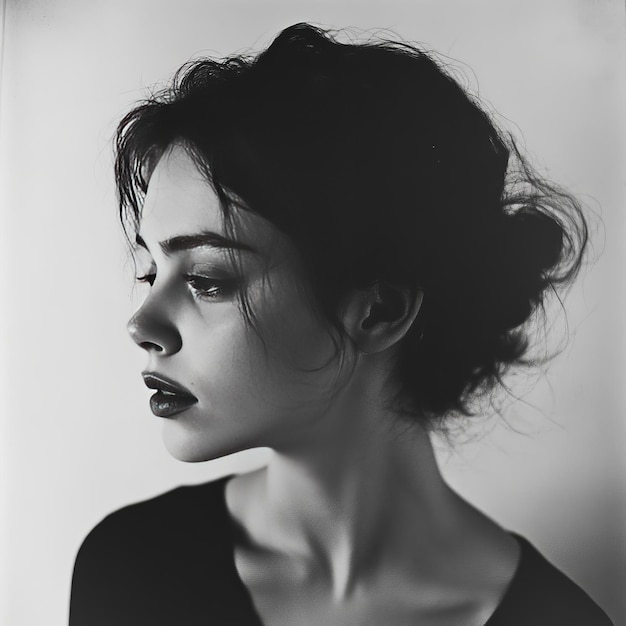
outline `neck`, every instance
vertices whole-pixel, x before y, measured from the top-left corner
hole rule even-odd
[[[397,561],[410,545],[412,554],[421,554],[426,564],[433,550],[428,548],[448,531],[454,516],[455,496],[441,477],[428,434],[419,425],[411,426],[385,414],[380,401],[382,390],[370,387],[354,388],[354,384],[342,401],[335,404],[333,414],[327,416],[306,436],[304,445],[289,445],[276,449],[267,467],[259,473],[249,508],[257,519],[252,525],[262,529],[263,542],[276,550],[311,562],[329,578],[335,598],[347,597],[356,585],[390,559]]]

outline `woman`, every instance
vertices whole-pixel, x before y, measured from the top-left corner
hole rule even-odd
[[[484,111],[422,50],[400,43],[341,44],[320,29],[300,23],[287,29],[259,56],[197,61],[182,69],[170,88],[129,112],[118,128],[116,172],[122,220],[134,245],[139,282],[149,284],[149,293],[129,324],[130,335],[148,356],[143,381],[154,391],[150,408],[164,420],[164,443],[175,458],[196,463],[262,445],[275,450],[266,468],[197,486],[184,487],[109,515],[87,537],[75,562],[70,621],[72,626],[107,624],[327,624],[507,626],[610,623],[602,609],[520,535],[505,530],[455,493],[439,474],[428,433],[476,410],[477,402],[496,388],[508,366],[524,362],[532,321],[547,292],[570,283],[578,271],[588,235],[580,207],[571,196],[533,174],[510,139],[499,132]]]

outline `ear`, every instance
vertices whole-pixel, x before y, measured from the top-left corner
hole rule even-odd
[[[418,315],[423,299],[424,292],[420,289],[393,285],[380,281],[366,290],[353,290],[346,299],[342,314],[342,320],[346,331],[355,342],[360,352],[370,354],[380,352],[398,343],[406,334]]]

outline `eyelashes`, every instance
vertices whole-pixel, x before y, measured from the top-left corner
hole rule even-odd
[[[156,273],[146,273],[146,274],[138,276],[136,276],[135,280],[140,283],[144,283],[148,284],[152,286],[156,277]]]
[[[237,281],[233,279],[221,279],[191,274],[186,274],[186,280],[197,298],[207,300],[223,297],[229,295],[234,292],[237,286]]]
[[[184,280],[189,286],[194,296],[200,300],[213,300],[230,295],[237,289],[238,283],[237,279],[211,277],[195,274],[184,274]],[[155,282],[156,276],[156,272],[150,272],[136,277],[137,282],[152,286]]]

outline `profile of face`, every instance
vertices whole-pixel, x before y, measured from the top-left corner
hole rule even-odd
[[[183,147],[174,143],[159,160],[150,179],[137,236],[137,262],[139,282],[149,283],[144,301],[129,322],[128,329],[134,341],[145,350],[147,360],[144,375],[147,385],[157,390],[151,401],[152,411],[164,418],[163,438],[168,451],[177,459],[191,462],[209,460],[249,448],[265,446],[276,448],[297,446],[321,428],[339,376],[331,328],[316,313],[297,265],[297,253],[288,238],[260,216],[242,210],[235,215],[240,226],[236,242],[227,237],[218,197]],[[255,328],[251,327],[241,311],[237,293],[242,287],[254,312]]]

